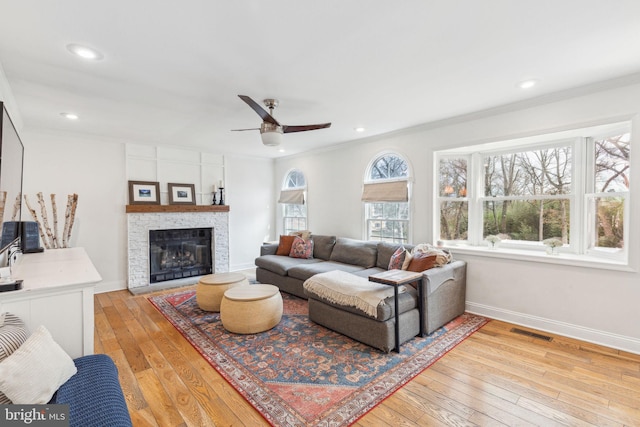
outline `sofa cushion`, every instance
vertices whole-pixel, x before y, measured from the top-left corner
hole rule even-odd
[[[311,258],[313,259],[306,259],[292,258],[288,256],[270,255],[264,255],[256,258],[255,262],[256,266],[265,269],[282,276],[286,276],[291,268],[301,265],[317,263],[321,263],[322,260]]]
[[[43,326],[39,326],[19,348],[10,356],[0,363],[0,388],[14,404],[45,404],[50,401],[56,390],[77,372],[76,368],[72,360],[62,348],[55,342],[47,329]]]
[[[377,252],[377,242],[364,241],[346,238],[338,238],[331,254],[330,260],[332,261],[360,266],[366,268],[370,268],[376,266]]]
[[[313,257],[318,258],[324,260],[329,260],[333,249],[336,242],[336,236],[318,235],[312,235],[311,238],[314,242],[314,250]]]
[[[403,247],[403,245],[397,243],[381,242],[377,242],[377,254],[376,267],[381,268],[387,270],[390,262],[390,258],[399,247]]]
[[[306,241],[299,237],[295,236],[290,251],[289,256],[293,258],[308,259],[313,259],[313,240],[306,240]]]
[[[27,339],[29,335],[29,331],[23,321],[17,316],[11,313],[6,312],[0,314],[0,362],[4,360],[20,347]],[[9,404],[12,402],[0,390],[0,404]]]
[[[288,271],[288,276],[304,281],[316,274],[337,270],[353,273],[364,269],[358,266],[347,264],[330,261],[324,261],[314,264],[301,264],[290,268]]]
[[[433,268],[436,264],[437,255],[431,255],[424,253],[418,253],[414,254],[407,268],[407,271],[420,272]]]
[[[281,255],[288,256],[291,251],[291,248],[295,238],[295,236],[291,236],[281,235],[279,241],[278,247],[275,254],[277,255]]]
[[[404,260],[406,256],[407,251],[403,247],[399,247],[393,254],[390,259],[388,267],[389,270],[399,270],[402,268]]]

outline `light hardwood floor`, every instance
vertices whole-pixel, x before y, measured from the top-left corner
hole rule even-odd
[[[355,426],[524,426],[528,425],[549,426],[640,426],[640,356],[558,336],[550,342],[513,333],[514,325],[494,320],[459,345],[412,381],[358,421]],[[127,290],[95,295],[95,352],[109,354],[118,366],[121,381],[134,426],[269,426],[260,414],[229,385],[146,299],[149,295],[132,296]]]

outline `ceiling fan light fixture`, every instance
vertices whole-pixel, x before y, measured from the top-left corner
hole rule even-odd
[[[282,131],[274,130],[269,131],[265,131],[261,133],[261,137],[262,141],[265,146],[277,146],[281,144],[282,140],[282,135],[283,137]]]

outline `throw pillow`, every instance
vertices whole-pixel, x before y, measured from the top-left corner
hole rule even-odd
[[[437,255],[431,255],[419,252],[414,254],[407,268],[407,271],[420,272],[427,270],[434,267],[437,259]]]
[[[15,404],[45,404],[49,402],[57,389],[76,373],[77,369],[73,361],[66,353],[53,339],[50,333],[44,326],[40,326],[15,352],[0,363],[0,390]]]
[[[313,258],[313,240],[308,240],[306,241],[301,238],[296,236],[292,245],[291,250],[289,256],[295,258],[309,259]]]
[[[401,269],[403,270],[407,270],[410,264],[413,257],[413,252],[407,251],[406,251],[405,258],[402,265]]]
[[[402,269],[403,264],[406,257],[407,252],[405,248],[401,246],[392,254],[388,267],[388,270],[398,269]]]
[[[4,360],[19,348],[27,339],[29,335],[29,332],[23,321],[17,316],[7,312],[0,314],[0,363]],[[0,404],[9,404],[13,402],[8,398],[0,391]]]
[[[291,248],[292,245],[295,238],[295,236],[289,236],[281,235],[280,238],[278,247],[276,253],[276,255],[283,255],[287,256],[290,254]]]

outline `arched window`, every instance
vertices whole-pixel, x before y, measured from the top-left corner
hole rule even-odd
[[[294,169],[287,174],[284,181],[279,200],[283,207],[283,228],[284,234],[289,234],[292,232],[307,229],[307,211],[305,203],[306,183],[304,175],[301,171]]]
[[[374,159],[367,170],[365,177],[362,199],[365,206],[365,227],[366,239],[403,243],[408,243],[410,219],[409,214],[409,192],[408,185],[410,173],[407,161],[395,153],[386,153]]]

